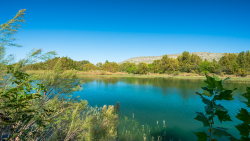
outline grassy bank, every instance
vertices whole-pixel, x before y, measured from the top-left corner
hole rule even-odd
[[[90,76],[96,77],[94,76],[109,77],[128,77],[145,78],[168,78],[185,79],[205,79],[205,77],[197,74],[189,73],[181,73],[177,76],[175,76],[171,74],[149,74],[145,75],[135,74],[129,74],[121,72],[114,73],[102,71],[91,71],[87,72],[81,71],[77,71],[77,73],[78,77],[82,78],[87,77],[92,77]],[[249,75],[246,77],[237,77],[233,75],[223,75],[225,76],[220,76],[221,79],[228,77],[230,77],[230,80],[227,81],[242,82],[250,82],[250,75]],[[30,70],[26,72],[32,75],[36,75],[47,72],[46,70]]]

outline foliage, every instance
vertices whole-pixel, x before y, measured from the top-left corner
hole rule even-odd
[[[13,39],[8,40],[7,37],[12,38],[13,33],[17,33],[14,21],[18,22],[21,20],[10,20],[9,24],[5,24],[1,25],[1,31],[4,31],[1,37],[1,41],[0,60],[1,81],[0,90],[0,130],[1,134],[0,139],[9,138],[8,140],[26,140],[30,141],[37,140],[41,141],[46,140],[87,140],[101,140],[113,140],[117,137],[118,111],[114,106],[103,107],[102,111],[98,112],[91,107],[88,108],[87,101],[81,101],[77,99],[73,99],[71,94],[76,91],[80,90],[82,82],[78,79],[74,70],[69,71],[65,71],[65,69],[75,69],[74,61],[66,57],[60,58],[59,57],[52,59],[56,52],[49,52],[41,55],[41,49],[31,51],[27,58],[20,61],[14,64],[9,64],[12,58],[5,58],[5,50],[4,45],[15,45],[10,43]],[[43,69],[50,69],[50,71],[39,74],[36,78],[30,78],[28,74],[24,73],[26,66],[26,69],[38,59],[46,61],[38,63],[40,64],[44,64]],[[22,19],[23,14],[18,14]],[[21,13],[25,11],[21,10]],[[16,15],[15,18],[18,19]]]
[[[239,131],[241,136],[241,140],[244,141],[250,140],[250,114],[246,109],[242,108],[241,109],[239,114],[235,117],[237,118],[243,122],[244,123],[238,124],[240,125],[235,126]],[[248,107],[250,108],[250,87],[247,87],[246,90],[247,92],[245,94],[241,95],[247,99],[247,100],[248,101],[244,102],[247,106]]]
[[[174,76],[178,76],[179,75],[179,71],[175,71],[174,74]]]
[[[99,71],[102,67],[102,63],[100,62],[99,61],[96,65],[97,69],[99,69]]]
[[[216,103],[216,101],[227,100],[233,100],[232,93],[232,92],[237,89],[232,90],[228,90],[223,87],[223,82],[230,78],[223,79],[225,80],[220,80],[217,76],[213,75],[213,77],[206,75],[207,80],[203,81],[208,85],[205,87],[200,87],[204,90],[202,94],[197,92],[198,96],[199,94],[202,99],[202,103],[206,104],[205,109],[206,114],[205,114],[201,112],[197,112],[196,111],[197,115],[195,119],[202,122],[204,126],[205,127],[209,127],[208,131],[210,132],[208,133],[204,132],[206,131],[201,132],[197,132],[195,133],[198,138],[198,140],[203,141],[207,141],[208,138],[209,140],[210,141],[216,141],[216,140],[213,136],[212,138],[212,133],[214,134],[213,135],[218,137],[225,136],[232,138],[233,138],[231,134],[227,133],[226,128],[220,127],[213,127],[214,123],[214,119],[216,115],[217,117],[221,123],[227,121],[231,121],[231,119],[228,113],[228,110],[226,109],[221,105]]]
[[[147,74],[149,72],[149,68],[147,64],[148,63],[141,62],[138,64],[137,73],[140,74]]]
[[[83,70],[85,71],[96,70],[96,66],[95,65],[91,63],[86,63],[88,64],[84,64]]]
[[[160,69],[160,60],[154,60],[152,64],[151,71],[151,72],[156,73],[158,73]]]
[[[160,61],[160,69],[164,74],[164,72],[173,71],[177,71],[179,69],[179,65],[177,60],[172,58],[168,58],[167,54],[166,56],[165,54]]]
[[[15,16],[14,18],[5,23],[0,25],[0,46],[1,48],[5,48],[7,46],[21,47],[22,46],[14,43],[13,42],[17,39],[13,37],[18,31],[18,29],[22,28],[21,27],[21,23],[25,23],[24,16],[26,9],[21,9],[23,10],[19,10],[19,11]]]
[[[134,66],[136,66],[136,64],[134,63],[133,63],[128,62],[124,63],[120,65],[119,64],[119,69],[122,73],[123,72],[130,68]]]
[[[64,57],[60,58],[61,57],[54,57],[56,58],[46,60],[45,62],[41,62],[30,64],[26,66],[26,69],[31,70],[52,70],[58,61],[59,60],[61,60],[62,64],[62,69],[67,70],[72,70],[70,69],[79,70],[83,70],[84,65],[90,63],[89,61],[85,60],[79,61],[75,61],[68,57]]]
[[[102,70],[110,72],[115,72],[119,71],[119,66],[116,62],[112,62],[106,61],[102,66]]]
[[[199,70],[202,72],[209,71],[210,63],[211,62],[201,62],[199,66]]]
[[[157,120],[156,124],[158,124],[153,128],[147,125],[148,124],[140,125],[140,124],[134,117],[134,113],[132,119],[125,116],[121,119],[120,120],[119,128],[123,130],[119,130],[119,140],[122,141],[163,141],[172,140],[174,139],[173,132],[167,132],[167,126],[164,119],[161,126],[160,127]]]
[[[44,138],[48,140],[81,140],[85,141],[100,140],[113,140],[117,137],[118,115],[114,106],[109,106],[108,108],[104,104],[103,108],[93,107],[87,106],[87,101],[80,101],[80,103],[77,99],[73,100],[69,100],[60,102],[57,102],[61,100],[54,99],[49,103],[53,106],[51,107],[60,109],[61,113],[57,117],[54,122],[54,124],[47,126],[47,134]]]
[[[131,67],[126,69],[126,72],[129,73],[136,74],[137,72],[137,66],[133,66]]]
[[[51,122],[50,120],[46,119],[46,115],[44,113],[40,113],[40,110],[47,110],[40,107],[32,107],[32,103],[38,99],[42,98],[41,92],[42,93],[46,90],[44,86],[40,84],[36,84],[36,87],[32,88],[32,82],[29,78],[28,74],[17,71],[13,72],[13,68],[9,68],[8,73],[13,75],[12,85],[16,86],[6,90],[0,90],[0,115],[1,113],[0,121],[0,125],[2,128],[3,132],[7,132],[8,140],[27,139],[36,137],[42,134],[36,131],[46,126],[44,122]],[[32,92],[34,90],[37,92]],[[45,103],[41,103],[42,105]]]

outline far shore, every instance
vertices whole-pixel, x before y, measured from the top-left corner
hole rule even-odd
[[[131,74],[120,72],[115,73],[99,71],[88,71],[90,72],[82,71],[77,71],[77,76],[80,78],[89,77],[93,76],[93,77],[97,76],[106,77],[128,77],[145,78],[168,78],[185,79],[205,79],[205,76],[200,76],[199,74],[187,73],[181,73],[177,76],[175,76],[171,74],[157,74],[151,73],[143,75],[137,74]],[[216,75],[221,79],[223,79],[229,77],[231,78],[227,81],[244,82],[250,82],[250,75],[249,75],[246,77],[240,77],[232,75],[223,75],[225,76]],[[38,75],[38,74],[46,72],[47,71],[41,70],[28,70],[27,73],[33,75]]]

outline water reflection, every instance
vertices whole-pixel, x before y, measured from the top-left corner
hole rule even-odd
[[[179,138],[184,139],[188,141],[192,141],[197,139],[193,132],[208,130],[203,128],[203,124],[195,120],[196,115],[196,111],[204,112],[204,105],[199,96],[194,93],[198,92],[202,92],[201,87],[205,85],[204,80],[194,79],[191,80],[187,79],[161,78],[137,78],[133,77],[129,78],[113,77],[90,76],[82,79],[85,83],[83,86],[83,90],[74,94],[79,95],[82,99],[86,99],[91,106],[113,105],[119,100],[121,107],[121,112],[122,116],[132,117],[132,115],[143,125],[147,123],[150,127],[156,127],[156,121],[166,121],[169,130],[173,130],[174,134],[179,136]],[[231,101],[221,101],[219,104],[223,105],[227,109],[229,109],[229,113],[233,121],[221,124],[217,119],[215,122],[216,126],[228,128],[228,132],[237,137],[239,137],[238,131],[234,126],[240,121],[235,118],[239,109],[246,106],[241,101],[245,100],[240,94],[244,93],[246,87],[241,83],[226,83],[224,87],[231,89],[238,88],[234,95],[235,100]]]

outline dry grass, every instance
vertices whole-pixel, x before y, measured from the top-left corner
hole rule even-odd
[[[155,78],[159,77],[168,78],[188,79],[205,79],[205,76],[200,76],[199,74],[191,73],[181,73],[177,76],[175,76],[171,74],[164,74],[150,73],[146,75],[134,74],[129,74],[122,72],[115,72],[117,73],[108,72],[100,70],[97,70],[93,71],[78,71],[76,72],[79,78],[80,77],[92,76],[117,77],[130,77],[147,78]],[[249,82],[250,80],[250,75],[249,75],[246,77],[241,77],[233,75],[226,75],[222,76],[218,76],[222,79],[228,77],[232,78],[228,81],[246,82]],[[32,75],[36,75],[37,74],[47,72],[43,70],[37,70],[39,71],[33,70],[28,71],[26,72]],[[211,75],[213,74],[208,74]]]

